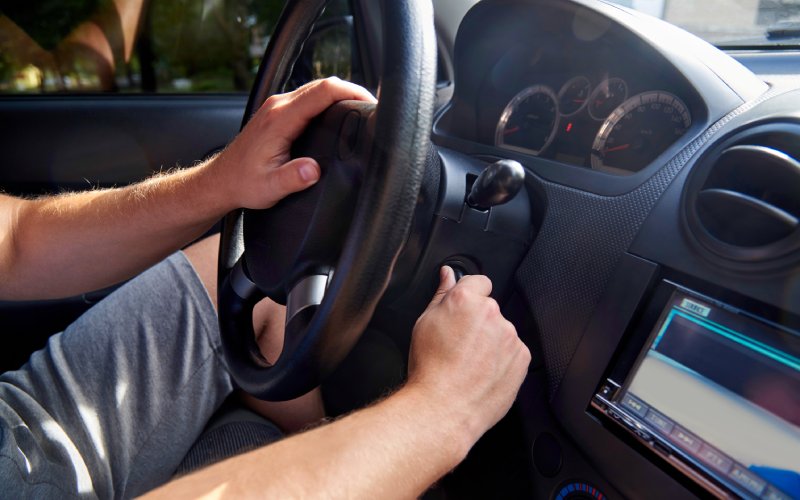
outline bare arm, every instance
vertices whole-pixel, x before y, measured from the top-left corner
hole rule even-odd
[[[29,200],[0,195],[0,299],[39,299],[66,296],[104,287],[133,276],[199,236],[227,212],[238,207],[269,208],[286,195],[306,188],[319,179],[319,165],[311,158],[289,159],[289,148],[311,119],[336,101],[347,99],[373,99],[364,89],[345,82],[330,79],[313,82],[292,93],[271,97],[244,130],[223,153],[196,167],[154,177],[133,186]]]
[[[145,498],[320,498],[411,498],[419,495],[431,484],[455,466],[465,455],[470,445],[458,433],[457,423],[450,416],[431,404],[430,399],[410,388],[405,388],[384,401],[333,423],[215,465],[167,485],[149,494]]]
[[[413,333],[409,380],[405,387],[381,402],[330,424],[220,463],[180,479],[150,493],[149,498],[244,497],[288,498],[411,498],[417,496],[462,460],[475,441],[507,412],[527,372],[530,355],[511,324],[503,318],[495,302],[487,297],[491,289],[490,280],[480,276],[467,276],[456,285],[451,270],[444,268],[440,289],[416,326]]]

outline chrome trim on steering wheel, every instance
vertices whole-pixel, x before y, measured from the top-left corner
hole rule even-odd
[[[258,290],[256,284],[248,277],[243,268],[243,260],[240,258],[236,263],[234,267],[231,271],[230,278],[231,286],[236,295],[243,299],[247,299],[253,296]]]
[[[286,304],[287,308],[286,322],[287,324],[299,313],[303,310],[309,307],[321,304],[325,294],[331,275],[312,275],[304,278],[297,283],[290,291],[288,295]]]

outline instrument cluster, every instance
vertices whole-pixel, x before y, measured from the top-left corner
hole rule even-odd
[[[606,75],[598,80],[586,75],[570,75],[557,86],[547,83],[534,83],[521,89],[507,100],[497,119],[494,134],[494,146],[524,154],[543,157],[617,174],[629,174],[641,170],[685,134],[692,124],[692,115],[686,104],[675,94],[667,90],[641,88],[641,85],[629,85],[623,77]],[[636,93],[630,89],[639,87]]]

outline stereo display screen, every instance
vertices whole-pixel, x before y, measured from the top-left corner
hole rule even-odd
[[[672,295],[652,332],[648,345],[615,398],[615,404],[670,448],[740,495],[751,498],[800,499],[800,333],[753,317],[734,308],[676,290]]]

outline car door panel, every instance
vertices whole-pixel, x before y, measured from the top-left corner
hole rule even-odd
[[[0,145],[5,153],[0,170],[1,187],[7,192],[15,194],[33,194],[63,190],[77,190],[100,186],[122,185],[141,180],[156,171],[181,166],[188,166],[225,146],[238,132],[247,96],[234,94],[210,96],[88,96],[18,98],[0,100]]]

